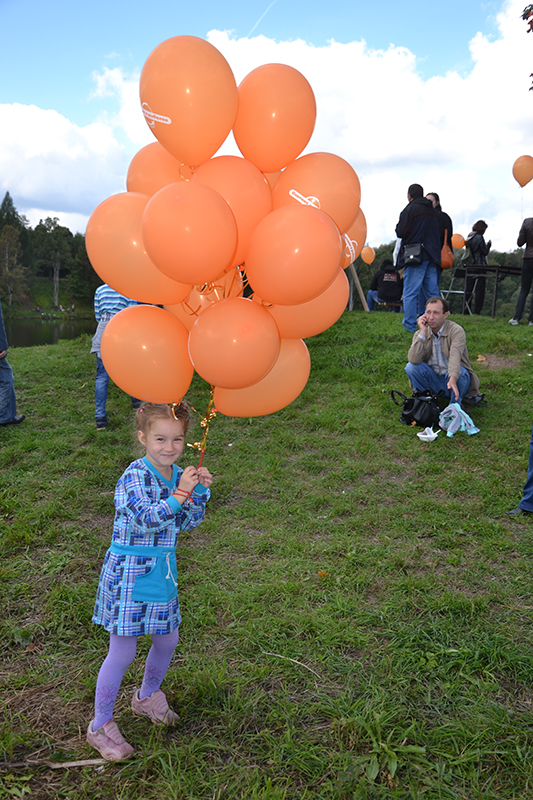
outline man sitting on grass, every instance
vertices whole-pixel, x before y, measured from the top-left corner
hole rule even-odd
[[[466,335],[464,329],[455,322],[448,320],[449,306],[447,300],[435,296],[427,299],[425,311],[417,320],[418,330],[414,335],[408,355],[408,361],[405,371],[414,390],[430,390],[435,394],[443,393],[451,402],[475,405],[483,399],[483,395],[479,392],[479,380],[471,368],[466,343]]]

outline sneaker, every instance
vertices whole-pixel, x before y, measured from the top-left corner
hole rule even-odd
[[[510,516],[517,516],[528,515],[533,514],[533,512],[521,508],[521,507],[517,507],[505,513]]]
[[[530,326],[533,326],[533,321],[531,321],[527,324]]]
[[[462,402],[464,404],[476,406],[480,405],[481,406],[485,406],[488,404],[484,400],[485,396],[484,393],[480,393],[474,396],[467,396],[463,397]]]
[[[87,732],[87,740],[90,745],[99,751],[103,758],[109,761],[120,761],[131,757],[134,753],[134,749],[130,744],[125,741],[113,719],[111,719],[100,728],[95,731],[93,729],[93,721],[89,724]]]
[[[509,324],[513,325],[517,325],[519,324],[519,320],[513,318],[509,320]]]
[[[96,418],[95,423],[96,421],[96,430],[98,431],[105,430],[107,426],[108,423],[107,418]]]
[[[175,712],[170,709],[165,695],[161,690],[157,690],[151,695],[141,700],[139,696],[137,689],[132,697],[131,708],[135,714],[148,717],[154,724],[165,724],[170,725],[175,723],[179,720],[179,716]]]
[[[1,425],[5,426],[15,424],[19,424],[26,419],[25,414],[17,414],[13,419],[9,421],[4,423],[0,423]]]

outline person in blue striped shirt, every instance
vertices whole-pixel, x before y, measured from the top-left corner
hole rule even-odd
[[[106,408],[109,382],[109,376],[106,371],[101,356],[100,347],[103,333],[108,323],[115,315],[128,306],[137,305],[137,302],[120,294],[104,283],[96,289],[94,300],[95,317],[98,324],[92,342],[91,353],[96,354],[97,364],[95,386],[95,417],[96,429],[100,431],[107,427],[108,421]],[[140,401],[132,397],[132,409],[140,407]]]

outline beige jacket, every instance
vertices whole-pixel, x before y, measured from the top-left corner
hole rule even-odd
[[[460,377],[460,366],[464,367],[470,374],[469,396],[476,396],[480,391],[480,384],[477,376],[473,371],[469,359],[466,343],[466,335],[464,329],[453,321],[446,319],[441,329],[441,342],[442,352],[448,362],[448,372],[450,376]],[[433,351],[433,335],[429,327],[425,340],[419,337],[419,330],[414,334],[413,339],[408,355],[409,362],[416,364],[429,361]]]

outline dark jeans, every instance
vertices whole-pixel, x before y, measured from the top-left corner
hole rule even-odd
[[[516,307],[513,319],[520,320],[523,314],[527,298],[530,291],[533,278],[533,258],[524,258],[522,262],[521,277],[521,287],[516,306]],[[529,317],[529,322],[533,322],[533,299],[530,304]]]
[[[12,422],[16,415],[16,400],[15,396],[13,372],[11,367],[8,362],[6,357],[0,358],[0,424],[4,424]]]
[[[485,297],[486,279],[485,277],[478,277],[479,274],[485,274],[482,272],[478,273],[474,272],[469,272],[465,285],[465,307],[467,303],[473,314],[480,315],[484,304]],[[475,284],[475,294],[474,307],[471,306],[472,297],[474,289]]]
[[[533,430],[532,432],[532,437],[530,442],[529,459],[527,480],[523,490],[523,496],[518,506],[524,510],[532,512],[533,510]]]
[[[105,369],[102,359],[96,354],[97,364],[95,387],[95,418],[96,422],[107,422],[106,406],[108,393],[109,379],[108,373]],[[141,401],[131,396],[132,408],[138,408]]]

